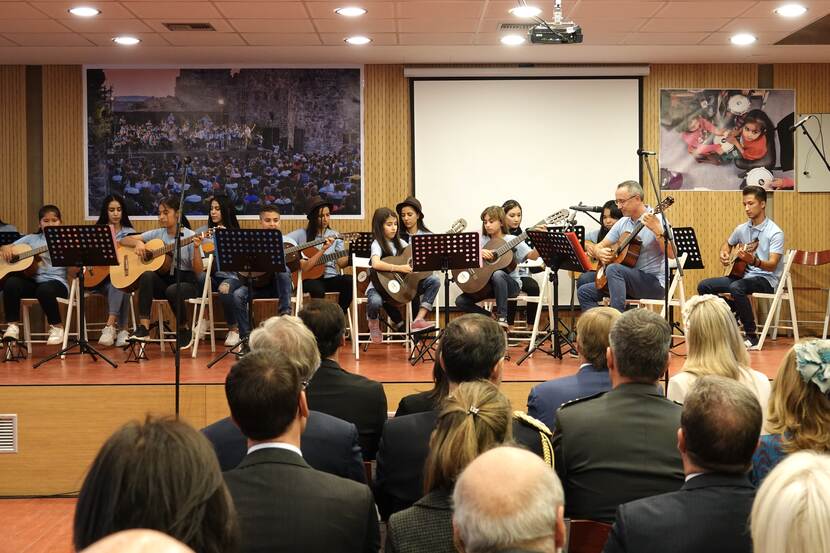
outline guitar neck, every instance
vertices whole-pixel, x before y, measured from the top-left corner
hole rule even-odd
[[[496,255],[500,256],[504,254],[508,251],[513,249],[519,244],[528,239],[527,230],[524,230],[522,233],[514,237],[509,240],[495,251]],[[534,228],[547,223],[544,219],[529,228]]]
[[[161,248],[154,250],[152,250],[151,254],[153,258],[171,253],[175,247],[175,241],[169,244],[168,244]],[[180,249],[192,243],[193,241],[198,235],[195,234],[191,236],[180,240]]]
[[[41,247],[16,255],[18,261],[19,261],[42,254],[48,251],[48,246],[41,246]]]
[[[335,251],[321,256],[319,260],[315,264],[315,266],[322,265],[335,261],[341,257],[342,257],[348,254],[345,250],[337,250]]]
[[[288,247],[284,251],[285,254],[291,254],[296,252],[301,251],[307,248],[316,246],[325,242],[327,238],[318,238],[318,239],[295,246]]]

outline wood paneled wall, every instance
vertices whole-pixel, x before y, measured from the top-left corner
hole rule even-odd
[[[5,66],[0,66],[0,218],[7,223],[15,225],[22,233],[28,229],[27,218],[27,198],[26,95],[26,66]]]

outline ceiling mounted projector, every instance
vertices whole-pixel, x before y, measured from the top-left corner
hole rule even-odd
[[[575,44],[582,43],[583,39],[582,29],[579,25],[570,20],[565,20],[562,11],[562,0],[554,0],[553,21],[546,21],[538,17],[532,18],[538,23],[529,29],[528,34],[530,42],[536,44]]]

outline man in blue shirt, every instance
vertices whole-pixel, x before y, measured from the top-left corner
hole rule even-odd
[[[750,244],[757,239],[757,248],[753,251],[742,251],[737,254],[741,260],[747,263],[747,269],[741,277],[729,276],[711,278],[701,281],[698,286],[698,294],[712,294],[729,293],[732,298],[728,302],[742,324],[750,347],[757,346],[758,340],[754,316],[748,295],[756,292],[765,293],[772,293],[777,286],[783,270],[782,257],[784,250],[784,232],[765,214],[766,202],[766,192],[762,187],[751,185],[743,189],[743,205],[748,221],[737,226],[730,236],[721,246],[719,258],[724,267],[729,264],[731,247],[741,244]]]
[[[594,249],[595,256],[606,265],[607,291],[597,289],[594,282],[584,284],[578,288],[578,298],[583,312],[598,306],[602,296],[610,296],[610,306],[623,312],[626,298],[640,298],[658,299],[664,296],[665,279],[664,268],[664,248],[662,216],[654,215],[643,201],[645,192],[637,181],[625,181],[617,186],[615,193],[615,202],[624,217],[617,221],[605,237]],[[633,268],[619,263],[611,263],[615,257],[615,245],[621,240],[623,233],[631,232],[641,220],[644,226],[637,236],[642,243],[639,256]],[[669,250],[669,257],[674,257],[674,253]]]

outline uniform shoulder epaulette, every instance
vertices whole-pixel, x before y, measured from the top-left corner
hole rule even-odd
[[[560,406],[559,409],[563,409],[570,406],[601,397],[607,393],[606,391],[598,392],[598,393],[587,396],[582,397],[567,401]]]
[[[517,410],[513,412],[513,419],[518,421],[522,424],[530,427],[538,432],[543,460],[552,468],[554,467],[554,454],[551,439],[552,433],[548,426],[541,421],[532,417],[525,412]]]

